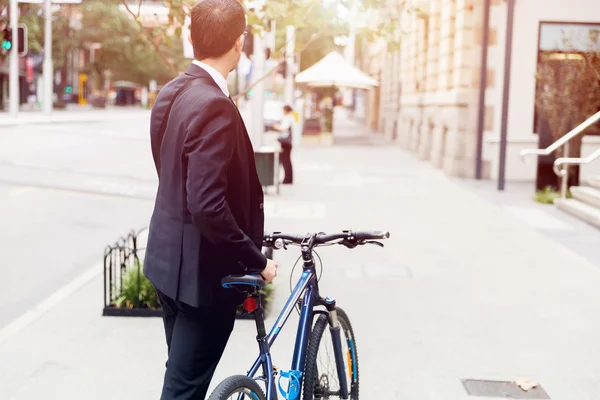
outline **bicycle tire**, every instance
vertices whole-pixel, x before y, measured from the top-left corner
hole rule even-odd
[[[320,385],[321,376],[319,376],[317,362],[317,358],[322,337],[329,327],[328,318],[324,315],[320,315],[315,324],[310,336],[305,365],[305,370],[303,382],[303,400],[311,400],[324,398],[319,391],[324,389]],[[347,315],[342,309],[337,308],[337,315],[341,326],[342,342],[345,340],[348,345],[348,350],[352,363],[352,372],[348,374],[349,378],[348,383],[349,399],[354,400],[358,400],[359,394],[359,370],[358,355],[354,331]],[[333,359],[333,364],[335,367],[335,359]],[[345,366],[350,369],[349,365]],[[338,379],[336,375],[334,379]],[[337,369],[334,373],[337,374]]]
[[[215,389],[210,396],[208,400],[228,400],[232,395],[245,393],[248,400],[266,400],[266,397],[263,391],[256,381],[246,376],[240,375],[231,376],[222,381]]]

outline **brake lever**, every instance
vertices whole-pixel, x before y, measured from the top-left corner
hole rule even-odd
[[[383,248],[384,246],[384,244],[380,242],[376,241],[366,241],[365,244],[371,244],[376,245]]]

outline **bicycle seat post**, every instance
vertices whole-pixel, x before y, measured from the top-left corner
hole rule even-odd
[[[257,340],[260,342],[265,340],[267,336],[264,320],[264,314],[263,301],[261,296],[257,294],[256,298],[257,302],[257,307],[254,313],[257,331]]]

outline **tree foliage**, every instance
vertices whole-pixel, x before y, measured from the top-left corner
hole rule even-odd
[[[600,109],[600,48],[598,52],[575,53],[541,53],[537,77],[538,87],[538,94],[536,100],[536,105],[543,118],[548,121],[553,140],[557,140],[565,134],[573,127],[582,122]]]
[[[302,68],[307,67],[335,48],[333,44],[333,37],[347,35],[349,31],[349,21],[344,19],[339,16],[347,13],[355,4],[358,8],[358,15],[378,10],[388,2],[384,0],[269,0],[258,3],[254,1],[245,1],[245,5],[248,10],[247,23],[253,27],[255,33],[263,33],[270,25],[270,21],[275,21],[280,32],[276,50],[272,56],[277,59],[281,59],[285,45],[285,35],[282,30],[289,24],[297,27],[294,39],[296,51],[301,54]],[[144,32],[150,42],[154,42],[157,38],[174,36],[167,32],[174,29],[175,37],[179,39],[186,20],[193,6],[199,0],[164,0],[164,4],[169,10],[169,25],[150,31]],[[360,32],[370,41],[382,36],[392,46],[398,42],[398,17],[394,15],[387,18],[375,26],[362,26]],[[127,6],[129,14],[141,25],[140,7],[141,3],[132,3],[133,0],[120,0],[123,5]],[[165,63],[171,66],[172,71],[176,70],[161,53],[163,46],[158,46],[157,51]],[[406,7],[398,9],[409,9]]]
[[[90,73],[99,74],[106,70],[112,70],[114,79],[124,79],[146,84],[149,79],[169,80],[184,68],[181,32],[192,7],[199,0],[164,0],[163,4],[168,8],[168,23],[148,27],[147,18],[141,12],[142,0],[88,0],[79,5],[63,5],[53,17],[53,56],[55,69],[60,69],[64,64],[67,52],[76,48],[84,48],[93,43],[100,44],[101,48],[96,54]],[[386,0],[263,0],[259,6],[248,0],[244,3],[248,11],[248,23],[261,35],[271,21],[276,21],[279,34],[274,58],[282,60],[285,44],[285,27],[290,24],[297,27],[294,39],[296,51],[301,54],[301,69],[308,67],[335,48],[334,37],[349,35],[348,11],[355,5],[359,14],[365,15],[371,11],[375,11],[385,5]],[[44,16],[42,4],[19,4],[21,12],[21,21],[29,26],[29,48],[32,53],[43,53],[43,36]],[[390,16],[377,25],[360,27],[358,33],[368,40],[382,37],[392,45],[397,41],[398,24],[396,16]],[[71,19],[70,11],[81,10],[80,28],[76,29],[68,23]],[[8,6],[9,0],[0,0],[0,13]],[[125,7],[126,13],[118,6]]]
[[[585,52],[567,48],[567,51],[555,52],[541,52],[539,60],[537,78],[536,108],[541,121],[546,121],[553,142],[559,139],[572,129],[600,110],[600,45]],[[582,140],[583,136],[579,135],[571,140],[568,147],[564,146],[557,150],[557,157],[580,157]],[[576,169],[569,168],[569,178],[575,176]],[[587,128],[598,130],[598,123],[594,128]],[[565,148],[569,149],[567,154]]]
[[[81,46],[96,44],[100,47],[91,66],[92,72],[99,74],[107,70],[111,70],[113,80],[127,80],[142,84],[146,84],[153,79],[163,83],[172,77],[172,73],[145,36],[146,32],[131,18],[118,7],[118,2],[107,2],[103,0],[89,1],[83,5],[81,24],[83,28],[79,31],[77,39]],[[180,66],[183,61],[183,49],[180,41],[169,40],[162,50],[162,55],[167,58],[172,65]]]
[[[88,51],[92,44],[100,48],[95,51],[95,59],[84,72],[92,75],[97,87],[101,85],[101,77],[106,70],[111,71],[113,80],[127,80],[146,85],[150,79],[154,79],[160,82],[167,82],[184,63],[182,43],[171,35],[161,34],[161,29],[150,32],[119,7],[120,0],[89,0],[77,5],[61,5],[60,10],[53,13],[53,61],[55,70],[61,70],[67,59],[67,53],[73,49],[83,49]],[[19,3],[20,21],[28,26],[28,46],[30,54],[43,54],[44,36],[44,10],[42,4]],[[0,0],[0,15],[7,15],[9,0]],[[162,35],[158,53],[155,45],[148,40]],[[0,19],[0,25],[8,24],[8,19]]]

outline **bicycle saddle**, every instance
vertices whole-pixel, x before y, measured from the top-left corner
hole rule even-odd
[[[223,278],[221,282],[224,288],[231,288],[237,286],[245,286],[254,287],[260,289],[265,289],[266,284],[259,273],[255,275],[230,275]]]

